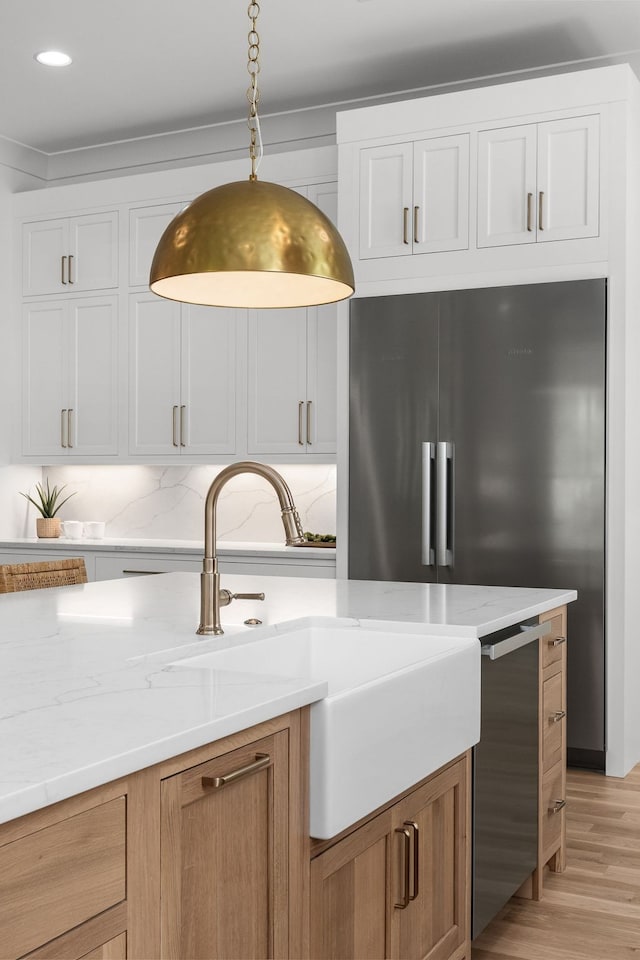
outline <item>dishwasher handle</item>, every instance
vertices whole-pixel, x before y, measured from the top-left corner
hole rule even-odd
[[[481,656],[487,657],[491,660],[495,660],[509,654],[550,633],[551,631],[551,621],[541,623],[530,626],[520,626],[520,632],[516,633],[511,636],[492,644],[483,644],[481,648]]]

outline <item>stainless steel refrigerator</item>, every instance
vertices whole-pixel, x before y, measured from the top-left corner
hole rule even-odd
[[[605,419],[606,280],[586,280],[353,300],[351,305],[350,360],[349,570],[350,578],[542,587],[577,588],[579,598],[569,608],[568,679],[568,762],[604,770],[605,732]]]

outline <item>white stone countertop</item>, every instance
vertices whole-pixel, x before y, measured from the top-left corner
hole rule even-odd
[[[75,539],[61,538],[17,538],[0,540],[0,549],[26,548],[43,551],[60,549],[66,552],[70,549],[111,552],[179,554],[191,556],[195,554],[202,558],[204,550],[204,541],[147,538],[143,539],[104,538],[99,540],[85,538]],[[256,541],[218,541],[217,548],[219,556],[248,556],[281,558],[285,556],[316,559],[335,560],[336,552],[335,546],[321,548],[308,546],[294,547],[281,543],[272,543]]]
[[[0,822],[4,822],[327,696],[327,684],[297,679],[171,668],[170,661],[249,641],[276,631],[278,624],[302,618],[321,617],[387,623],[430,636],[478,637],[576,599],[576,591],[225,575],[224,586],[236,592],[266,592],[266,601],[237,601],[222,610],[223,637],[199,638],[195,634],[199,616],[199,575],[186,572],[0,595]],[[258,616],[264,626],[247,627],[244,619]]]

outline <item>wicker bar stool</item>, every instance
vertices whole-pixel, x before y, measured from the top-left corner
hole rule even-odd
[[[10,564],[0,565],[0,594],[75,584],[88,583],[84,558],[67,558],[53,561]]]

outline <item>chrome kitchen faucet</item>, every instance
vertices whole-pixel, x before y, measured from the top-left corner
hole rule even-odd
[[[220,621],[220,608],[229,604],[233,599],[251,599],[264,600],[264,593],[235,594],[220,587],[220,576],[218,568],[216,537],[216,515],[218,498],[221,490],[229,479],[242,473],[252,473],[262,477],[270,483],[278,496],[287,545],[305,543],[299,517],[290,489],[280,474],[269,466],[251,461],[241,461],[223,468],[210,484],[205,503],[205,519],[203,572],[201,574],[201,605],[200,624],[196,632],[200,635],[219,635],[224,633]]]

